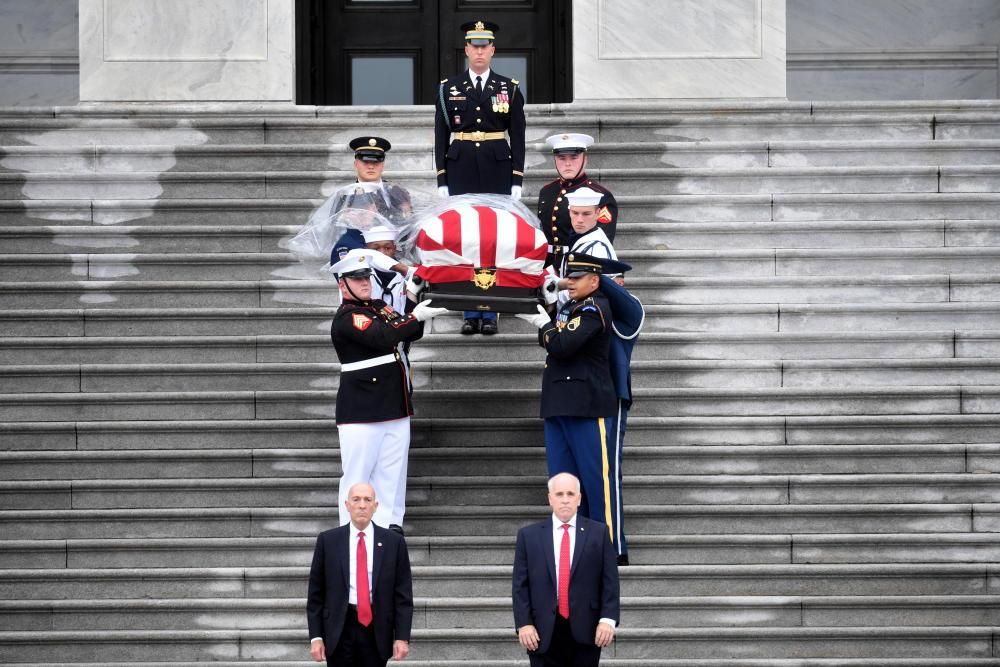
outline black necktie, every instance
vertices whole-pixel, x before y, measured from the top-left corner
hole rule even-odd
[[[476,79],[476,90],[478,95],[481,96],[483,91],[482,86],[482,80],[481,76],[477,76]]]

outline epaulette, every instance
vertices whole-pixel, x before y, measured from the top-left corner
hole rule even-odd
[[[511,79],[511,81],[514,85],[518,85],[519,83],[520,82],[516,79]]]

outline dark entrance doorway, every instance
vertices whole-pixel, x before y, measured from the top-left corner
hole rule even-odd
[[[508,0],[495,3],[481,0],[296,0],[297,66],[297,102],[301,104],[336,105],[380,104],[434,104],[437,82],[466,68],[460,24],[481,18],[498,23],[497,50],[492,67],[499,73],[518,79],[529,104],[572,101],[571,62],[571,0]]]

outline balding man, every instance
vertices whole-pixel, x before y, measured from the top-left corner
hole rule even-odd
[[[522,528],[518,531],[513,571],[512,592],[514,618],[520,644],[527,650],[531,667],[585,667],[598,665],[602,648],[608,646],[614,638],[620,615],[619,581],[615,552],[605,525],[578,515],[581,498],[580,479],[568,473],[559,473],[548,480],[548,500],[553,514],[544,521]]]
[[[321,533],[318,537],[310,571],[306,610],[311,641],[310,654],[315,661],[345,667],[384,667],[389,659],[402,660],[408,655],[413,612],[412,579],[407,547],[401,535],[371,523],[378,504],[375,489],[368,483],[357,483],[349,488],[345,505],[350,515],[350,523]]]

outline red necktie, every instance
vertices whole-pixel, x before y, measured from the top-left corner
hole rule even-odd
[[[370,599],[368,573],[367,568],[367,551],[364,538],[365,536],[363,532],[360,532],[357,547],[356,587],[357,597],[357,610],[358,620],[361,625],[367,627],[372,621],[372,612]]]
[[[570,569],[570,539],[569,530],[572,526],[566,522],[562,526],[564,533],[561,540],[558,576],[558,613],[565,619],[569,619],[569,591]]]

